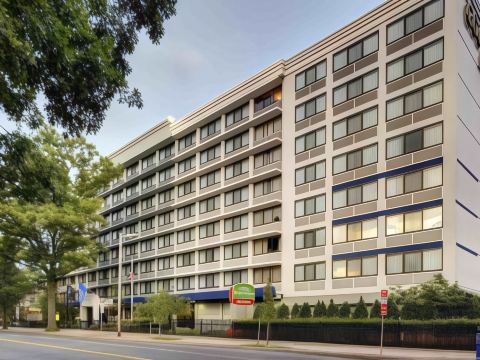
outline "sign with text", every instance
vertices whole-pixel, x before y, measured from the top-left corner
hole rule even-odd
[[[381,309],[380,307],[381,315],[382,317],[387,315],[387,308],[388,304],[387,300],[388,296],[388,290],[381,290]]]
[[[229,294],[229,299],[230,303],[238,305],[253,305],[255,301],[255,289],[253,285],[242,283],[233,285],[230,289]]]
[[[464,10],[464,19],[465,25],[471,36],[474,41],[476,48],[480,48],[480,3],[476,0],[466,0]],[[480,61],[480,52],[479,54],[479,63]],[[480,63],[478,66],[480,67]]]

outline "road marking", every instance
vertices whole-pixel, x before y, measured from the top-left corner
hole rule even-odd
[[[135,360],[152,360],[150,359],[137,357],[119,354],[100,352],[75,348],[59,346],[42,343],[35,343],[24,341],[1,338],[0,337],[0,341],[21,344],[50,348],[55,349],[65,350],[77,352],[86,353],[111,357],[124,359]]]

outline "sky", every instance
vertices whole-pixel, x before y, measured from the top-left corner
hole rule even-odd
[[[382,3],[382,0],[177,0],[177,14],[165,24],[165,35],[158,46],[151,44],[147,36],[142,34],[137,48],[129,59],[133,71],[128,80],[131,87],[136,87],[141,91],[144,105],[142,109],[130,108],[113,101],[102,128],[97,134],[87,136],[88,140],[96,145],[101,154],[107,155],[169,116],[179,119],[224,92],[280,59],[286,59],[317,42]],[[4,116],[0,114],[0,125],[11,128]]]

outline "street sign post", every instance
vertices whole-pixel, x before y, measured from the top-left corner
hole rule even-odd
[[[230,288],[229,295],[229,299],[230,303],[238,305],[253,305],[255,301],[255,289],[253,285],[243,283],[239,283],[234,285]]]
[[[388,294],[388,290],[381,290],[381,318],[381,329],[380,350],[380,356],[382,356],[383,348],[384,325],[384,318],[387,314]]]

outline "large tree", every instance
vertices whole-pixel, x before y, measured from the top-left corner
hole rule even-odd
[[[67,1],[45,0],[17,0],[13,1],[0,1],[0,107],[11,120],[36,128],[41,124],[44,113],[50,124],[61,127],[69,134],[94,133],[101,127],[106,111],[114,98],[130,106],[142,107],[142,102],[139,90],[130,88],[127,79],[131,71],[127,56],[133,53],[139,39],[138,34],[144,31],[154,44],[158,44],[164,33],[164,22],[175,15],[176,0],[87,0]]]
[[[56,329],[55,314],[56,280],[79,267],[91,264],[98,254],[99,246],[94,239],[97,233],[97,225],[105,221],[98,212],[103,200],[97,196],[99,190],[109,184],[110,180],[121,174],[121,168],[113,164],[109,159],[99,156],[93,145],[87,143],[84,138],[65,138],[51,128],[42,128],[32,139],[19,133],[11,133],[0,136],[0,233],[19,244],[19,260],[38,275],[47,284],[48,304],[48,329]],[[12,151],[2,152],[2,147],[8,147]]]

